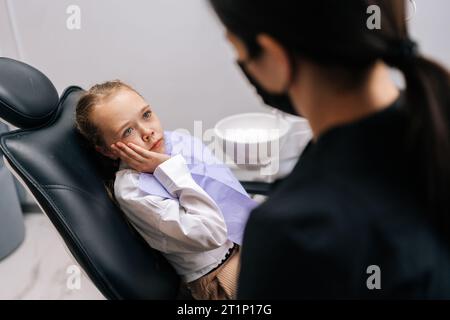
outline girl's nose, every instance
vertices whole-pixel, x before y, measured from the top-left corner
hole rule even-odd
[[[148,142],[152,140],[155,132],[153,129],[145,129],[143,135],[143,140],[146,142]]]

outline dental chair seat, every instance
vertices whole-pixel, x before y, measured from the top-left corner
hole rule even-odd
[[[38,70],[24,63],[6,58],[0,58],[0,119],[20,129],[0,135],[0,146],[5,164],[34,197],[36,201],[58,231],[70,252],[84,271],[107,299],[165,299],[190,298],[180,289],[180,279],[165,258],[157,251],[152,249],[143,239],[127,222],[121,211],[109,198],[99,175],[96,158],[85,145],[83,140],[75,129],[75,107],[83,91],[80,87],[72,86],[67,88],[59,99],[56,89],[48,78]],[[267,194],[268,187],[251,183],[246,186],[261,194]]]
[[[85,146],[74,126],[75,105],[83,91],[78,87],[68,87],[59,99],[56,89],[47,77],[37,70],[23,63],[8,58],[0,58],[0,118],[20,129],[2,135],[0,139],[0,147],[7,165],[13,173],[30,192],[62,237],[68,249],[81,267],[106,298],[111,299],[174,299],[178,297],[180,280],[174,270],[159,252],[154,250],[129,226],[120,210],[109,198],[95,167],[95,160]]]

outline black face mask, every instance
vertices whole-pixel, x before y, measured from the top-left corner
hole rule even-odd
[[[243,63],[237,63],[249,81],[255,88],[258,94],[262,99],[265,104],[272,107],[292,115],[299,116],[299,115],[294,108],[291,101],[290,97],[286,94],[272,94],[268,92],[263,88],[257,82],[246,70]]]

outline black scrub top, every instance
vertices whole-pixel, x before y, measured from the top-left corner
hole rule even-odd
[[[266,202],[252,212],[246,227],[242,249],[241,271],[238,287],[238,299],[299,298],[315,299],[382,298],[450,298],[450,247],[432,222],[425,203],[425,179],[419,153],[405,147],[407,120],[402,111],[403,98],[399,98],[395,103],[379,112],[353,123],[333,128],[326,132],[315,142],[310,142],[290,175],[278,183]]]

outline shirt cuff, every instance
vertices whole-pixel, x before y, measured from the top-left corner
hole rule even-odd
[[[187,178],[188,179],[193,180],[188,168],[186,162],[184,158],[181,154],[178,154],[165,161],[156,168],[154,172],[154,176],[172,195],[176,195],[175,192],[179,189],[181,185],[185,184]]]

